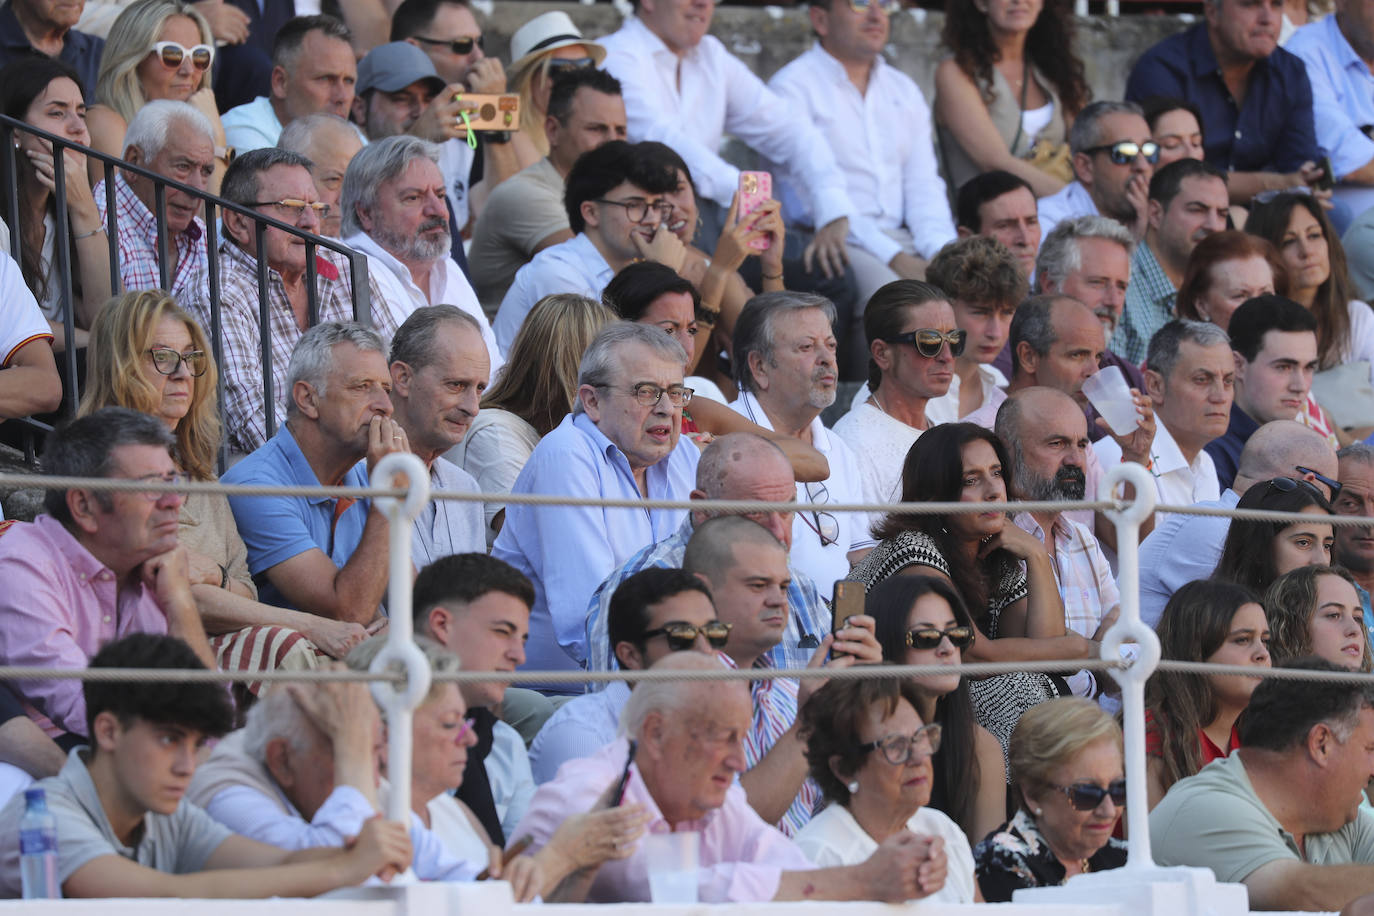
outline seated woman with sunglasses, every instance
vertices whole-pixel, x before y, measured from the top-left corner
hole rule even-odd
[[[1127,859],[1127,846],[1111,836],[1124,809],[1126,794],[1121,729],[1114,719],[1089,699],[1070,697],[1047,702],[1023,715],[1011,739],[1010,765],[1019,807],[1013,818],[978,844],[974,850],[977,879],[987,902],[1009,902],[1016,889],[1061,885],[1074,875],[1122,867]]]
[[[98,315],[91,331],[103,344],[88,351],[89,366],[86,390],[77,413],[80,417],[106,406],[130,407],[162,419],[177,437],[175,456],[182,472],[193,481],[214,481],[222,430],[216,408],[217,369],[208,340],[200,326],[162,290],[128,292],[108,302]],[[195,493],[187,496],[182,504],[180,538],[189,555],[193,595],[221,667],[231,670],[312,670],[319,666],[321,653],[340,658],[368,635],[362,626],[259,603],[247,566],[246,551],[224,494]],[[246,691],[255,694],[259,685],[251,684]],[[248,698],[239,690],[240,702]]]
[[[1151,811],[1176,781],[1192,775],[1213,760],[1227,756],[1239,746],[1237,723],[1259,681],[1254,678],[1162,670],[1156,671],[1145,686],[1148,803]],[[1215,578],[1187,583],[1170,598],[1157,625],[1163,659],[1270,668],[1270,627],[1264,609],[1250,589]]]
[[[216,194],[228,160],[225,138],[211,84],[215,44],[210,25],[194,6],[175,0],[135,0],[117,16],[106,42],[95,89],[95,102],[87,112],[92,148],[122,158],[127,124],[146,102],[157,99],[188,102],[206,116],[212,126],[216,164],[207,190]],[[91,159],[87,164],[92,185],[104,179],[103,163]]]
[[[908,831],[925,841],[937,837],[943,841],[944,870],[934,861],[923,862],[917,879],[925,900],[953,903],[983,902],[974,877],[972,852],[966,836],[950,818],[930,806],[934,757],[941,748],[942,726],[927,723],[917,711],[919,699],[912,683],[886,679],[833,681],[818,690],[801,709],[800,732],[811,777],[822,787],[827,804],[794,838],[797,845],[817,867],[857,865],[867,860],[886,839]]]
[[[888,514],[873,530],[880,543],[855,567],[848,578],[874,586],[896,575],[925,574],[951,583],[969,609],[976,639],[968,648],[967,661],[1061,660],[1096,656],[1095,643],[1065,628],[1065,615],[1050,557],[1039,540],[1010,522],[1005,511],[993,509],[981,513],[933,514]],[[970,422],[938,425],[922,435],[908,453],[902,472],[901,502],[1003,502],[1008,499],[1003,470],[1010,466],[1002,444],[991,431]],[[1063,679],[1042,674],[1014,673],[968,682],[977,720],[1006,748],[1015,725],[1026,710],[1069,691]]]
[[[1329,502],[1316,485],[1308,481],[1282,477],[1254,484],[1239,500],[1236,509],[1258,509],[1298,513],[1311,517],[1293,521],[1254,521],[1235,519],[1231,522],[1214,577],[1242,585],[1257,594],[1263,594],[1278,577],[1294,569],[1304,566],[1325,566],[1331,563],[1331,548],[1334,540],[1332,523],[1327,519],[1332,513]]]
[[[871,503],[896,502],[902,488],[902,461],[921,434],[932,426],[925,416],[927,402],[948,393],[956,360],[965,350],[967,333],[957,327],[954,312],[944,292],[925,282],[899,279],[883,286],[870,298],[863,312],[864,333],[869,347],[867,399],[857,404],[834,424],[834,432],[852,448],[858,459],[865,501]]]
[[[972,843],[978,841],[1006,818],[1005,761],[1000,743],[975,719],[967,681],[959,674],[922,677],[909,681],[916,711],[923,722],[941,727],[941,752],[934,757],[928,805],[955,820]],[[875,620],[875,637],[882,648],[884,662],[907,665],[958,665],[975,641],[975,629],[961,597],[947,581],[924,575],[897,575],[879,584],[866,596],[865,612]]]

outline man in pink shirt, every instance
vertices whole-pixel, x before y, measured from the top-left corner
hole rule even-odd
[[[82,669],[105,643],[138,632],[173,635],[186,641],[209,668],[216,666],[191,594],[187,553],[178,543],[178,519],[183,497],[174,493],[101,491],[76,488],[46,492],[44,513],[32,523],[13,523],[0,538],[0,665]],[[105,408],[54,431],[43,459],[46,473],[62,476],[177,482],[182,478],[170,454],[175,441],[163,423],[150,416],[124,408]],[[33,718],[49,735],[86,734],[86,712],[80,680],[28,680],[11,682]]]
[[[942,888],[946,871],[945,853],[937,841],[903,832],[886,840],[866,862],[848,867],[814,868],[798,846],[755,814],[736,778],[746,767],[743,743],[751,723],[752,703],[744,681],[648,681],[634,688],[620,718],[622,737],[591,757],[566,762],[553,780],[538,788],[526,815],[512,835],[533,837],[535,849],[542,846],[569,815],[619,803],[642,808],[648,822],[616,839],[620,858],[611,859],[590,875],[589,902],[650,901],[650,891],[642,835],[695,830],[699,835],[698,895],[701,903],[732,902],[868,899],[897,902],[921,898]],[[720,670],[720,661],[699,652],[676,652],[654,665],[653,669]],[[621,801],[613,798],[626,762],[631,737],[638,745]]]

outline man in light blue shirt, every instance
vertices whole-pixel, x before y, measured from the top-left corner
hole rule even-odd
[[[576,293],[598,300],[608,281],[626,265],[640,258],[655,259],[652,245],[660,239],[677,248],[665,221],[673,206],[663,197],[678,187],[676,171],[665,167],[625,141],[613,141],[579,156],[568,174],[564,199],[573,238],[540,251],[532,261],[520,268],[497,313],[493,326],[501,351],[508,351],[527,314],[540,299],[554,293]]]
[[[684,350],[655,326],[620,322],[604,327],[584,354],[579,370],[577,398],[572,414],[539,442],[512,488],[513,494],[538,494],[550,497],[633,500],[650,499],[686,500],[694,485],[700,450],[692,440],[680,438],[683,405],[691,398],[683,383]],[[588,602],[599,583],[637,551],[674,533],[686,514],[680,510],[510,503],[492,555],[506,561],[530,578],[536,588],[525,669],[540,671],[576,670],[587,658],[585,623]],[[556,685],[544,692],[561,695],[576,692],[568,685]]]

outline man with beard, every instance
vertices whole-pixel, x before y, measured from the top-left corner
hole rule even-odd
[[[391,396],[395,419],[407,434],[412,452],[422,459],[431,473],[430,487],[435,492],[480,492],[479,484],[471,475],[441,455],[462,441],[478,412],[480,399],[490,373],[487,349],[477,321],[453,305],[437,305],[418,308],[396,331],[390,350]],[[430,500],[415,521],[411,549],[416,568],[424,568],[441,558],[460,553],[486,553],[485,524],[482,502]]]
[[[439,166],[440,149],[436,144],[403,134],[373,142],[358,153],[348,165],[341,192],[342,228],[345,243],[368,255],[370,272],[381,291],[381,301],[374,303],[373,314],[387,313],[397,327],[416,309],[426,305],[447,304],[460,308],[477,322],[487,347],[492,377],[505,362],[486,317],[462,269],[448,256],[451,244],[445,182]]]
[[[1337,451],[1340,490],[1332,500],[1332,507],[1335,514],[1367,517],[1374,516],[1374,448],[1363,443],[1356,443]],[[1358,584],[1366,629],[1374,639],[1374,615],[1371,611],[1370,593],[1374,586],[1374,528],[1339,524],[1335,529],[1335,541],[1332,552],[1332,563],[1347,569]]]
[[[868,517],[862,513],[833,513],[825,509],[825,503],[856,504],[864,502],[862,476],[858,460],[851,447],[822,424],[819,414],[835,401],[837,376],[834,304],[819,295],[785,292],[759,294],[747,303],[736,321],[733,344],[736,377],[742,392],[731,408],[763,427],[801,439],[826,455],[831,475],[822,482],[796,484],[796,502],[810,504],[810,508],[793,516],[791,563],[820,584],[847,577],[849,570],[873,545]]]
[[[1115,220],[1127,228],[1137,240],[1145,236],[1148,187],[1159,152],[1140,107],[1133,102],[1099,101],[1086,106],[1074,119],[1069,138],[1075,180],[1056,193],[1037,201],[1042,237],[1047,237],[1061,221],[1087,215],[1100,215]]]
[[[1013,498],[1029,500],[1083,500],[1086,488],[1085,459],[1088,442],[1085,416],[1072,397],[1056,389],[1034,386],[1011,395],[998,411],[995,430],[1011,458],[1010,490]],[[1064,516],[1063,512],[1022,512],[1013,519],[1016,524],[1042,541],[1053,556],[1055,573],[1064,607],[1066,627],[1088,638],[1098,639],[1118,616],[1120,597],[1111,568],[1090,528]],[[1091,697],[1106,687],[1087,672],[1080,672],[1068,680],[1075,693]]]

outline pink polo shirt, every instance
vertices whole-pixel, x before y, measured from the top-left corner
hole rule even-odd
[[[15,522],[0,534],[0,660],[0,664],[52,668],[82,669],[107,642],[138,632],[166,634],[167,620],[152,591],[141,583],[120,590],[114,573],[100,562],[51,516],[41,515],[32,523]],[[30,716],[53,737],[67,731],[85,735],[87,730],[82,682],[75,680],[27,680],[10,683],[29,708]]]

